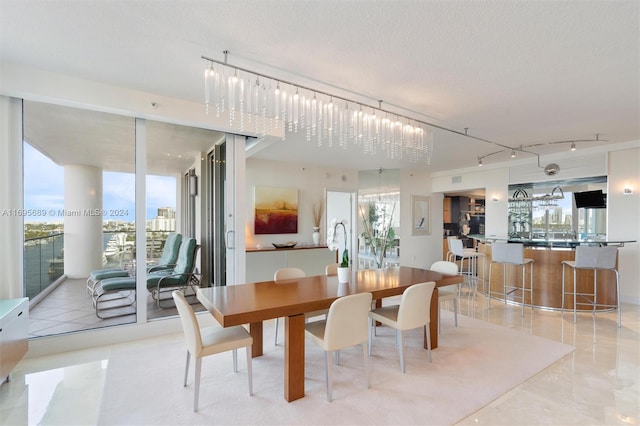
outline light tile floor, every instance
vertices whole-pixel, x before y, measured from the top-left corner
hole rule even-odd
[[[635,305],[623,305],[622,329],[616,327],[616,313],[580,314],[575,326],[572,321],[572,314],[528,309],[522,317],[520,308],[494,301],[489,311],[486,297],[478,294],[474,297],[469,295],[462,298],[460,313],[472,317],[575,346],[575,352],[559,361],[462,421],[461,425],[520,425],[543,424],[566,425],[640,425],[640,307]],[[182,338],[175,335],[124,344],[108,346],[37,358],[27,358],[20,363],[12,375],[13,380],[0,386],[0,425],[44,424],[96,424],[100,400],[110,354],[114,349]],[[447,325],[443,324],[441,338],[446,338]],[[132,401],[132,408],[141,401]],[[507,370],[495,374],[510,374]]]
[[[86,290],[86,280],[80,279],[67,279],[42,301],[30,309],[29,316],[29,337],[40,337],[111,326],[136,322],[135,314],[120,316],[114,315],[131,313],[136,307],[128,307],[110,310],[102,314],[113,318],[102,319],[98,317],[92,303],[92,299]],[[151,319],[177,315],[176,308],[159,308],[154,300],[147,293],[147,317]],[[198,311],[205,309],[198,303],[192,306]],[[168,301],[167,305],[173,303]],[[195,300],[192,296],[191,300]]]

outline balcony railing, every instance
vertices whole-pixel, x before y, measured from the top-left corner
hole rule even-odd
[[[64,233],[57,233],[48,236],[25,239],[24,250],[24,296],[32,299],[43,291],[64,274]],[[110,232],[103,234],[103,267],[124,267],[124,264],[135,258],[135,232]],[[163,231],[147,231],[147,259],[156,259],[161,256],[165,241],[169,232]]]
[[[41,292],[61,276],[64,270],[63,257],[64,233],[56,233],[48,236],[26,239],[24,245],[24,293],[26,297],[32,298]]]

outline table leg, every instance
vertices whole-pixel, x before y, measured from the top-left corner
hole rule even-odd
[[[436,349],[438,346],[438,327],[437,327],[439,311],[438,308],[438,289],[434,288],[430,305],[430,325],[431,349]],[[426,332],[423,331],[424,337],[424,348],[427,349],[427,345]]]
[[[285,339],[284,380],[284,398],[289,402],[304,397],[305,353],[305,316],[301,314],[289,317],[285,317]]]
[[[253,339],[252,350],[252,358],[258,357],[263,355],[263,322],[258,322],[256,323],[249,323],[249,332]]]

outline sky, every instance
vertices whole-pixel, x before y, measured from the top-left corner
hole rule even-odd
[[[36,215],[25,215],[25,222],[59,222],[64,219],[59,213],[64,207],[64,168],[54,163],[47,157],[32,147],[28,143],[24,143],[24,208],[28,214],[31,209]],[[127,221],[135,221],[135,188],[134,175],[127,173],[103,172],[103,218]],[[147,211],[146,218],[151,219],[157,216],[157,209],[161,207],[169,207],[176,208],[176,177],[148,175],[146,180],[147,188]]]

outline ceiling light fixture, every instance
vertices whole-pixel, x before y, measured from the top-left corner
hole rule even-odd
[[[482,158],[480,157],[478,157],[478,165],[480,168],[483,164]]]
[[[240,132],[252,132],[260,136],[280,132],[284,140],[288,132],[305,132],[307,141],[314,141],[319,146],[339,147],[345,148],[349,145],[361,145],[364,152],[371,155],[382,151],[388,158],[403,159],[430,164],[433,150],[433,131],[427,127],[435,127],[461,134],[456,131],[382,109],[382,101],[378,100],[377,107],[239,67],[228,65],[227,58],[229,51],[224,50],[224,62],[202,56],[208,62],[205,72],[205,113],[215,111],[216,117],[226,113],[231,127],[237,126]],[[387,119],[389,114],[397,116],[395,121]]]
[[[606,140],[599,139],[599,134],[595,134],[595,139],[571,140],[558,141],[542,143],[536,143],[528,145],[521,145],[518,147],[511,147],[492,142],[494,144],[503,147],[504,149],[486,154],[477,158],[481,159],[508,151],[511,151],[511,158],[516,158],[516,151],[531,154],[537,156],[538,160],[538,167],[543,168],[543,167],[540,163],[540,154],[530,150],[531,148],[541,146],[553,144],[560,144],[571,143],[571,151],[576,151],[576,143],[585,142],[609,142]],[[559,170],[559,166],[554,169]]]

